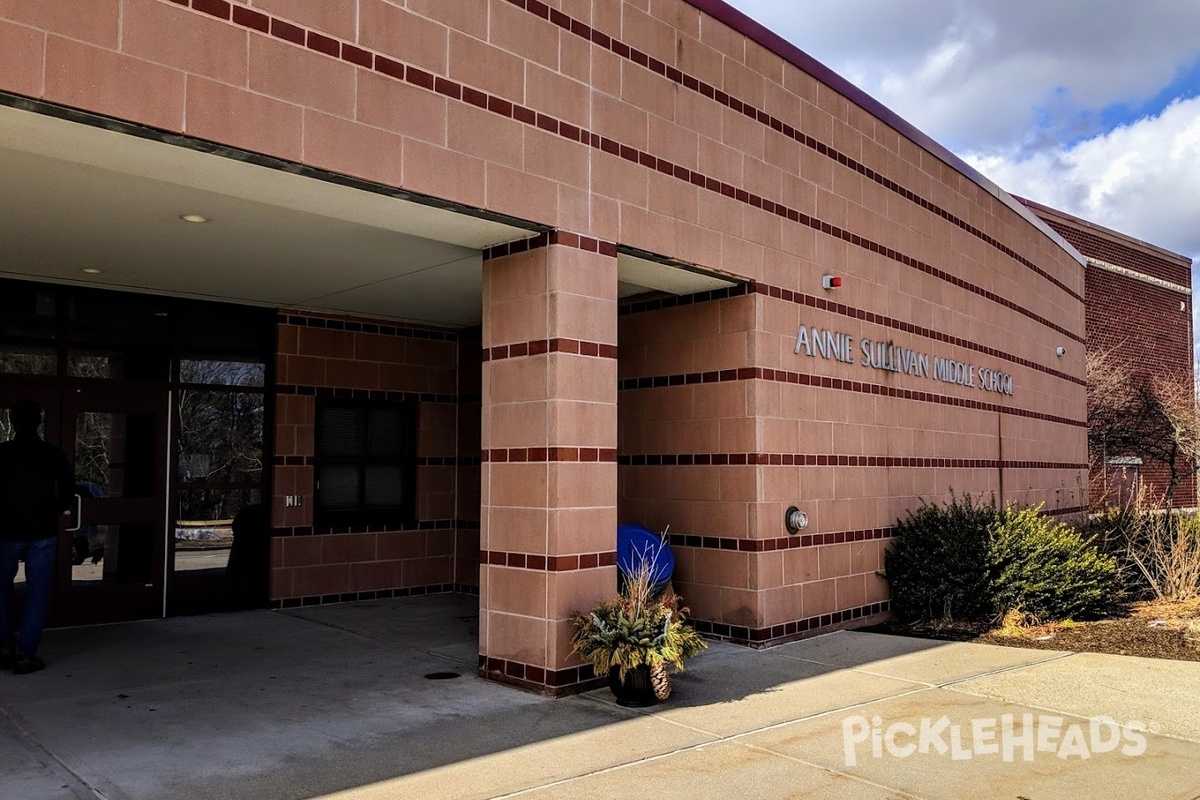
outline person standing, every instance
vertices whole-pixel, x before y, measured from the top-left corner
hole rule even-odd
[[[45,663],[37,654],[46,620],[54,575],[61,514],[68,513],[74,489],[73,472],[67,458],[60,448],[44,442],[37,432],[42,416],[42,407],[33,401],[23,400],[15,403],[10,410],[10,421],[15,433],[11,441],[0,443],[0,666],[10,667],[15,674],[25,674],[44,669]],[[18,562],[24,560],[26,593],[24,610],[19,625],[15,625],[13,595]]]

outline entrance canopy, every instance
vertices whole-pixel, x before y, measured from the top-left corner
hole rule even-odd
[[[0,237],[0,276],[384,318],[458,327],[481,322],[482,251],[488,247],[537,235],[543,227],[302,168],[213,145],[141,129],[117,130],[117,123],[76,113],[81,121],[0,104],[0,213],[5,221]],[[620,261],[621,295],[660,290],[680,294],[726,286],[731,282],[672,264],[655,263],[643,254],[622,254]]]

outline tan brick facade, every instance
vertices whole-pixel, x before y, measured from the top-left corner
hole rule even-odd
[[[670,531],[678,560],[676,583],[705,633],[760,645],[882,619],[889,606],[880,564],[892,522],[921,501],[979,492],[1073,514],[1085,504],[1084,269],[1056,235],[953,157],[796,51],[713,0],[615,0],[608,2],[513,0],[247,0],[106,0],[93,3],[0,2],[0,90],[424,197],[432,203],[524,221],[538,237],[483,252],[482,329],[434,330],[294,309],[280,312],[276,395],[271,592],[275,601],[295,603],[479,587],[481,669],[488,676],[554,694],[580,687],[591,678],[569,654],[567,615],[612,591],[615,581],[614,529],[619,519]],[[286,495],[312,493],[314,398],[337,392],[363,397],[416,397],[420,404],[419,520],[412,530],[326,530],[314,527],[310,506],[286,507]],[[620,300],[622,263],[634,256],[727,279],[731,287],[698,294],[641,294]],[[842,359],[797,345],[800,327],[812,338],[825,331],[850,348]],[[808,513],[808,528],[790,536],[782,520],[792,504]],[[1011,378],[1012,394],[980,388],[991,371]],[[943,364],[960,365],[973,387],[942,380]],[[843,278],[840,289],[822,289],[824,274]]]

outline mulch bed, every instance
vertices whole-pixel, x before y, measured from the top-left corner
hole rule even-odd
[[[890,622],[869,629],[879,632],[951,641],[968,641],[999,645],[1039,649],[1102,653],[1153,658],[1200,661],[1200,600],[1182,602],[1151,601],[1133,604],[1125,617],[1101,620],[999,628],[985,625],[958,623],[923,623],[912,625]]]

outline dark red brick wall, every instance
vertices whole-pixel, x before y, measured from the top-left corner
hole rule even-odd
[[[1088,348],[1112,352],[1128,365],[1132,373],[1148,377],[1153,374],[1175,373],[1183,375],[1188,384],[1192,385],[1193,375],[1190,321],[1191,317],[1191,298],[1180,293],[1093,266],[1087,269],[1085,302]],[[1169,480],[1169,471],[1165,465],[1147,461],[1138,471],[1142,485],[1155,496],[1165,493]],[[1196,505],[1196,481],[1189,479],[1176,488],[1174,506],[1189,507]],[[1103,488],[1103,481],[1093,475],[1093,489]],[[1093,500],[1099,500],[1098,492],[1093,491]]]
[[[1112,350],[1136,372],[1155,374],[1170,372],[1192,374],[1190,330],[1191,298],[1181,293],[1095,267],[1088,267],[1085,286],[1087,342],[1089,349]]]
[[[1090,264],[1085,277],[1085,314],[1088,351],[1109,351],[1135,375],[1177,374],[1193,385],[1192,306],[1191,295]],[[1085,256],[1178,285],[1191,288],[1190,260],[1053,210],[1031,204],[1031,209]],[[1164,494],[1170,476],[1166,466],[1147,461],[1140,469],[1140,481],[1154,496]],[[1175,507],[1196,506],[1196,479],[1190,478],[1176,488]],[[1095,468],[1090,480],[1093,501],[1101,501],[1105,480]],[[1138,454],[1112,453],[1113,456]]]
[[[1173,259],[1166,258],[1150,250],[1142,250],[1122,244],[1095,232],[1072,228],[1060,223],[1050,222],[1051,226],[1082,253],[1087,256],[1181,285],[1190,286],[1190,264],[1182,264]]]

